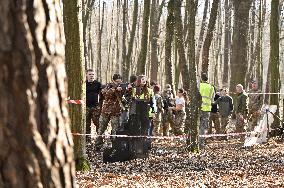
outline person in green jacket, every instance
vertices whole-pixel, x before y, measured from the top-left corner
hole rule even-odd
[[[248,96],[245,92],[242,85],[240,84],[239,83],[236,87],[236,90],[238,94],[237,96],[235,108],[236,118],[236,132],[244,132],[245,124],[247,120],[248,108]]]

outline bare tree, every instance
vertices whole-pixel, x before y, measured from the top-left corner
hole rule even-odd
[[[188,93],[188,97],[190,102],[186,108],[186,115],[187,113],[185,125],[189,136],[187,142],[190,151],[194,152],[198,152],[199,150],[198,144],[199,134],[198,132],[199,128],[198,119],[199,115],[199,111],[201,103],[200,104],[201,99],[198,88],[197,87],[196,68],[195,59],[195,27],[191,27],[195,25],[195,18],[197,9],[198,1],[199,0],[186,0],[186,9],[188,17],[187,39],[186,41],[188,48],[188,56],[187,56],[189,72],[191,74],[185,75],[181,75],[187,77],[189,85]]]
[[[202,60],[202,71],[203,73],[207,73],[208,72],[209,60],[209,52],[211,44],[213,37],[213,33],[215,26],[218,10],[218,5],[220,1],[221,0],[213,0],[210,16],[207,32],[207,34],[203,45]]]
[[[1,10],[0,29],[0,93],[1,97],[0,110],[0,145],[1,149],[0,154],[0,187],[75,187],[74,177],[75,173],[75,166],[73,161],[72,136],[70,131],[68,113],[65,98],[67,97],[66,86],[66,76],[64,64],[64,37],[61,14],[54,14],[55,10],[60,10],[60,1],[44,1],[38,0],[36,4],[33,0],[19,1],[2,0],[0,3]],[[53,33],[52,40],[48,37],[49,33]],[[51,20],[51,15],[56,16]]]
[[[171,84],[172,88],[174,88],[173,73],[173,64],[171,60],[172,52],[172,46],[174,33],[174,29],[175,21],[174,12],[175,0],[169,0],[167,8],[168,12],[166,24],[166,30],[165,49],[165,76],[166,84]]]
[[[223,72],[223,76],[222,81],[223,79],[223,85],[224,85],[228,86],[229,82],[228,83],[229,77],[229,63],[230,59],[231,37],[231,5],[230,1],[232,0],[225,0],[225,6],[224,4],[225,14],[225,26],[224,43],[224,51]]]
[[[102,81],[102,54],[101,50],[102,46],[102,36],[104,24],[104,18],[105,6],[106,4],[107,3],[103,2],[102,12],[102,16],[101,19],[99,15],[98,30],[99,29],[98,33],[97,52],[97,74],[98,80]],[[99,13],[100,15],[100,3],[99,4]],[[98,1],[100,2],[100,0]]]
[[[250,7],[252,0],[235,0],[233,1],[234,9],[234,19],[232,53],[230,64],[231,68],[230,91],[234,91],[235,87],[237,84],[241,84],[245,86],[245,78],[247,67],[248,62],[247,61],[248,39],[249,17],[249,13]]]
[[[138,0],[134,0],[134,6],[132,20],[132,26],[130,35],[130,39],[128,45],[128,50],[126,58],[126,70],[124,76],[125,74],[125,79],[128,79],[129,77],[130,68],[131,58],[133,50],[134,39],[136,31],[137,24],[138,10]]]
[[[156,80],[157,82],[157,77],[159,64],[158,59],[158,45],[159,29],[159,25],[163,7],[165,3],[165,0],[162,0],[161,4],[159,6],[159,0],[152,0],[151,11],[150,22],[150,26],[151,26],[149,39],[151,44],[151,62],[150,60],[151,66],[151,72],[150,76],[151,80]]]
[[[80,3],[76,1],[64,1],[63,7],[64,25],[64,30],[66,38],[66,44],[65,48],[66,70],[68,78],[68,96],[72,99],[85,99],[85,86],[84,82],[85,78],[84,69],[84,50],[82,42],[82,24],[79,20],[82,18],[79,7],[81,7]],[[71,129],[73,133],[85,133],[85,109],[83,105],[77,106],[72,105],[69,107],[69,111],[71,122]],[[76,169],[81,170],[89,170],[89,165],[85,157],[85,137],[81,136],[74,136],[74,149],[76,164]]]
[[[147,52],[148,36],[149,19],[150,13],[150,0],[145,0],[144,3],[143,19],[142,30],[142,34],[141,43],[140,52],[137,63],[137,74],[145,74]]]
[[[270,86],[271,92],[276,93],[280,91],[280,85],[279,64],[279,0],[274,0],[271,2],[271,6],[270,27],[270,59],[271,67],[270,72],[271,70],[270,76],[271,74]],[[279,107],[279,100],[278,95],[271,95],[270,98],[270,104],[272,105],[276,105]],[[276,119],[273,124],[274,128],[279,125],[279,121]],[[278,109],[276,113],[279,114],[279,108],[276,108]]]
[[[209,0],[206,0],[204,5],[203,16],[201,24],[200,32],[197,44],[197,50],[196,54],[195,61],[197,65],[197,71],[199,68],[199,64],[200,54],[202,47],[204,35],[206,28],[205,29],[206,25],[207,15],[208,10]]]

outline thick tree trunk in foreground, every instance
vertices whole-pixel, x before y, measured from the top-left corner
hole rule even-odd
[[[69,1],[64,1],[63,7],[64,23],[64,28],[66,39],[66,44],[65,48],[66,52],[65,56],[66,60],[66,70],[68,78],[68,96],[71,99],[85,99],[85,81],[84,67],[82,32],[82,23],[80,23],[80,15],[78,7],[80,7],[76,0],[71,1],[67,0]],[[73,133],[85,133],[85,109],[84,105],[69,105],[69,111],[71,122],[71,128]],[[74,136],[74,150],[77,170],[89,170],[88,164],[85,158],[85,136]]]
[[[199,91],[197,87],[196,71],[195,58],[195,27],[191,27],[196,24],[195,23],[195,18],[197,9],[198,1],[199,0],[186,0],[186,9],[188,17],[188,35],[186,43],[187,43],[188,49],[188,58],[189,75],[182,75],[182,77],[187,77],[189,84],[189,90],[187,90],[189,99],[189,103],[186,107],[186,115],[187,113],[186,119],[185,126],[188,131],[188,138],[187,143],[189,147],[189,150],[193,152],[198,152],[199,150],[198,144],[199,134],[199,126],[198,122],[199,114],[200,103],[201,99]]]
[[[66,77],[64,63],[64,36],[63,29],[61,24],[62,18],[59,14],[54,14],[54,11],[60,10],[60,1],[43,1],[39,0],[35,2],[31,0],[23,1],[19,1],[1,0],[0,25],[0,94],[1,98],[0,111],[0,187],[8,188],[15,187],[19,188],[34,187],[74,187],[74,177],[75,167],[73,161],[73,144],[69,126],[68,111],[66,107]],[[48,33],[53,33],[52,38],[49,38]],[[50,20],[52,14],[55,18]]]

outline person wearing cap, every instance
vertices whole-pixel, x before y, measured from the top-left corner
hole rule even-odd
[[[239,133],[244,132],[244,129],[247,118],[248,110],[248,97],[244,90],[242,85],[240,84],[239,83],[236,87],[237,96],[235,108],[236,118],[236,132]]]
[[[209,119],[212,106],[211,105],[214,100],[214,94],[215,96],[214,87],[210,84],[208,83],[208,79],[207,74],[203,73],[201,76],[201,81],[199,89],[200,94],[202,98],[201,108],[200,117],[199,135],[203,135],[207,134],[209,126]],[[199,146],[200,148],[204,148],[205,146],[205,140],[202,136],[200,139],[199,137]]]
[[[261,114],[261,110],[263,103],[263,95],[259,93],[261,93],[262,92],[258,89],[258,85],[256,81],[252,81],[251,84],[251,90],[250,90],[248,95],[249,97],[249,101],[248,108],[249,112],[248,116],[249,118],[248,131],[253,131],[255,126],[256,126],[258,121],[260,118]]]
[[[169,109],[169,108],[174,106],[174,100],[171,86],[170,84],[166,84],[165,89],[162,94],[163,104],[162,122],[163,134],[163,136],[169,136],[169,129],[170,125],[172,128],[173,124],[173,115],[172,110]]]

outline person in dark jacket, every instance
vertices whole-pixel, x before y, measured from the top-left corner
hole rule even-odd
[[[244,130],[245,124],[247,120],[248,110],[248,96],[245,92],[242,85],[240,84],[239,83],[236,87],[236,90],[238,94],[236,101],[235,109],[236,117],[236,132],[244,132]]]
[[[221,133],[220,132],[220,119],[219,112],[217,104],[212,103],[212,106],[209,119],[209,125],[208,134],[212,134],[212,130],[213,128],[212,123],[214,123],[214,128],[217,134]],[[217,91],[214,97],[214,101],[215,101],[220,98],[220,93],[218,92]]]
[[[219,113],[221,121],[221,125],[220,132],[221,134],[225,134],[226,132],[226,128],[228,124],[229,120],[233,110],[233,101],[232,97],[228,95],[228,90],[227,88],[223,88],[221,92],[221,97],[217,99],[214,103],[216,105],[218,105],[219,109]]]
[[[86,85],[86,134],[90,134],[91,132],[91,122],[93,122],[96,128],[96,130],[97,132],[99,127],[100,107],[100,96],[99,98],[101,91],[101,83],[96,80],[95,79],[95,73],[93,69],[89,69],[86,74],[87,78]],[[90,141],[90,136],[87,136],[87,141]]]

